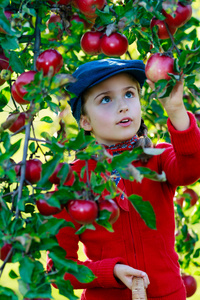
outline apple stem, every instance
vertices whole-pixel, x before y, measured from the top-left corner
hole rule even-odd
[[[23,158],[22,160],[20,181],[18,189],[18,194],[17,203],[18,204],[20,200],[22,195],[22,191],[23,185],[25,179],[26,161],[26,159],[28,151],[28,145],[29,141],[30,133],[31,122],[30,122],[26,125],[25,126],[25,137],[23,153]],[[19,218],[19,215],[20,213],[18,205],[17,204],[16,210],[16,218]]]
[[[171,33],[167,24],[165,20],[164,19],[164,23],[170,38],[172,43],[172,47],[175,48],[179,56],[180,56],[181,52],[180,54],[180,51],[176,45],[174,41],[173,35]]]
[[[11,98],[16,110],[18,110],[18,108],[14,99],[13,100],[12,92],[11,94]],[[11,78],[9,81],[10,90],[11,92],[11,86],[12,86],[11,82]]]
[[[31,138],[30,136],[29,140],[40,142],[47,143],[48,144],[52,144],[51,141],[45,140],[35,138]]]

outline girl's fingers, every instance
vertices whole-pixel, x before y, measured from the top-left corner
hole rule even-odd
[[[139,277],[143,278],[144,282],[144,285],[146,289],[150,283],[148,276],[145,272],[135,269],[132,270],[134,270],[133,275],[135,277]]]
[[[146,81],[152,90],[156,89],[155,88],[155,85],[151,80],[147,79]]]

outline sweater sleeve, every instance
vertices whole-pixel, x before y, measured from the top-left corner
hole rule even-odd
[[[169,118],[168,121],[168,127],[171,138],[172,145],[165,143],[158,145],[158,147],[163,147],[166,149],[160,157],[161,157],[162,170],[164,170],[166,174],[167,180],[169,183],[175,186],[180,186],[192,184],[200,178],[200,131],[197,125],[195,117],[192,113],[188,112],[190,119],[190,126],[187,130],[183,131],[179,131],[174,128]]]
[[[80,289],[100,287],[107,288],[126,288],[123,284],[118,282],[114,276],[113,271],[115,264],[119,263],[126,264],[125,260],[120,257],[111,258],[95,261],[87,260],[84,262],[78,260],[78,256],[77,252],[78,252],[79,235],[75,234],[75,233],[81,225],[74,222],[65,209],[61,212],[53,217],[62,218],[75,224],[75,229],[71,227],[66,227],[62,228],[56,236],[59,244],[66,252],[66,258],[75,261],[80,265],[80,264],[90,268],[93,273],[96,277],[92,282],[88,283],[80,283],[72,274],[66,273],[64,277],[65,280],[69,280],[74,288],[75,289]],[[48,266],[50,270],[53,264],[52,260],[48,258]]]

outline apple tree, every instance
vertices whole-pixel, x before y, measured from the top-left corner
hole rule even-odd
[[[198,78],[200,47],[198,36],[199,21],[196,12],[196,1],[112,0],[97,0],[91,6],[91,1],[71,0],[1,0],[0,7],[0,107],[2,115],[0,130],[1,147],[0,154],[1,189],[0,196],[0,257],[2,261],[0,268],[0,276],[5,272],[6,263],[19,263],[18,273],[11,268],[9,278],[18,280],[20,293],[25,299],[50,298],[52,294],[51,284],[56,285],[60,293],[69,299],[77,299],[70,283],[63,279],[65,272],[73,274],[80,282],[91,282],[95,277],[89,269],[65,258],[66,252],[59,246],[55,236],[60,228],[74,224],[52,217],[63,209],[67,209],[73,218],[82,225],[77,235],[87,228],[94,230],[92,222],[96,222],[112,232],[112,225],[118,217],[119,209],[112,200],[118,192],[110,176],[112,170],[117,170],[123,178],[140,181],[145,177],[155,180],[165,180],[165,174],[160,175],[146,168],[136,169],[130,163],[146,155],[157,155],[161,152],[154,150],[136,149],[111,158],[102,146],[96,144],[94,138],[79,131],[69,112],[68,101],[71,95],[65,89],[66,84],[75,80],[71,75],[76,68],[87,61],[109,57],[121,57],[131,59],[140,58],[146,63],[146,73],[148,78],[155,82],[155,91],[150,91],[146,83],[142,97],[143,116],[150,129],[149,133],[153,141],[162,140],[171,141],[166,126],[167,115],[155,97],[164,97],[169,94],[175,83],[183,77],[185,81],[184,100],[187,109],[193,112],[199,123],[200,117],[200,91],[198,87]],[[188,190],[196,191],[199,186],[198,182],[191,187],[178,188],[175,203],[175,209],[177,225],[176,244],[177,251],[180,255],[180,262],[183,273],[188,272],[191,265],[199,267],[200,248],[196,246],[198,235],[192,227],[200,221],[198,194],[194,200]],[[133,194],[129,200],[150,228],[155,228],[155,215],[149,202]],[[97,160],[96,172],[89,179],[87,163],[82,172],[87,178],[86,182],[79,181],[77,174],[72,171],[69,163],[74,157],[75,152],[76,157],[87,161],[94,156]],[[48,273],[40,260],[42,251],[49,251],[56,267]],[[0,295],[6,299],[18,299],[15,292],[10,288],[0,286]],[[176,199],[183,198],[181,205]],[[104,190],[108,192],[106,196],[102,197]]]

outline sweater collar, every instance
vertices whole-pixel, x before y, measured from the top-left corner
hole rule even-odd
[[[134,146],[138,139],[137,135],[134,135],[132,138],[127,140],[110,146],[104,145],[105,149],[110,153],[112,153],[112,155],[116,155],[122,153],[124,151],[129,151],[133,150]]]

